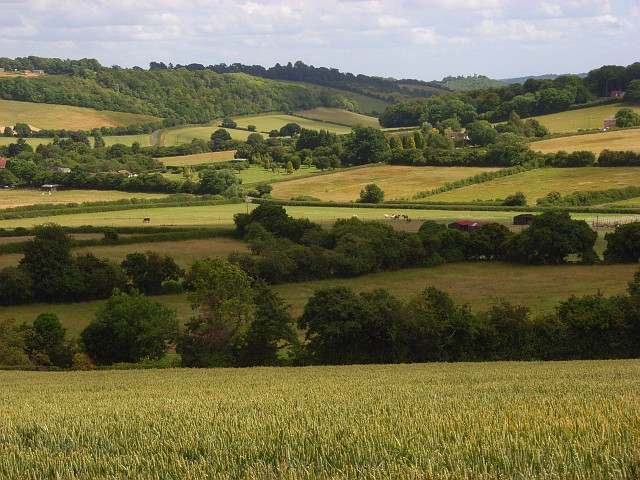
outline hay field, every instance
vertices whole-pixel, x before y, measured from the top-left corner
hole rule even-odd
[[[451,202],[462,201],[502,199],[519,191],[524,193],[530,205],[535,205],[536,199],[546,196],[550,191],[557,191],[564,195],[577,190],[600,190],[618,188],[629,186],[640,186],[640,167],[583,167],[581,168],[549,168],[534,170],[473,185],[428,197],[423,201],[440,201]]]
[[[358,124],[369,127],[377,128],[381,128],[377,118],[356,113],[340,109],[319,107],[314,109],[295,112],[295,116],[297,116],[322,122],[352,126]]]
[[[581,130],[602,129],[605,118],[615,115],[616,112],[622,108],[629,107],[640,114],[640,107],[630,106],[623,103],[615,103],[568,111],[533,117],[538,120],[541,124],[547,127],[551,133],[575,132]]]
[[[316,130],[322,129],[339,134],[345,134],[351,132],[351,127],[349,126],[330,124],[315,120],[302,118],[295,115],[277,114],[260,115],[241,117],[233,117],[239,128],[247,128],[248,125],[255,125],[258,133],[267,134],[272,130],[277,130],[289,123],[296,123],[304,128]]]
[[[90,108],[14,101],[10,100],[0,100],[0,126],[16,125],[14,123],[25,123],[40,129],[90,130],[97,127],[107,126],[105,127],[125,126],[140,123],[159,121],[162,119],[146,115],[107,111],[100,111]]]
[[[531,150],[546,153],[553,153],[563,150],[568,152],[584,150],[593,152],[597,157],[603,149],[640,152],[640,128],[635,129],[619,130],[612,130],[604,132],[549,139],[533,142],[530,145]]]
[[[638,473],[638,412],[640,408],[640,362],[636,360],[578,362],[381,365],[328,367],[65,372],[0,372],[0,386],[5,406],[0,422],[0,478],[128,478],[306,479],[327,478],[371,479],[530,478],[635,478]]]
[[[141,193],[135,193],[118,191],[112,190],[108,191],[96,190],[62,190],[48,194],[44,194],[36,189],[0,189],[0,209],[26,205],[47,204],[60,204],[105,201],[112,201],[130,198],[150,199],[153,198],[166,198],[168,194]]]
[[[307,195],[326,201],[353,201],[359,198],[360,192],[367,184],[376,183],[385,193],[385,201],[396,199],[409,198],[418,192],[437,188],[445,183],[475,175],[484,171],[498,170],[498,168],[466,167],[415,167],[405,166],[376,165],[344,170],[339,170],[334,173],[292,181],[274,184],[271,195],[278,199],[288,199],[301,195]]]

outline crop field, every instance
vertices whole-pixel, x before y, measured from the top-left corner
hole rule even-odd
[[[468,167],[415,167],[405,166],[376,165],[346,170],[339,170],[329,175],[318,176],[282,183],[274,184],[271,195],[275,198],[287,200],[300,195],[307,195],[326,201],[353,201],[359,198],[360,192],[367,184],[376,183],[385,193],[385,200],[408,198],[421,191],[434,189],[448,182],[472,176],[482,172],[498,170],[498,168]]]
[[[583,362],[435,364],[278,368],[63,372],[0,372],[0,389],[5,407],[0,418],[0,478],[160,478],[335,478],[367,479],[400,478],[550,478],[633,479],[639,475],[638,416],[640,409],[640,364],[639,360]]]
[[[61,190],[50,194],[43,194],[39,190],[19,189],[0,189],[0,209],[26,205],[47,204],[60,204],[90,202],[101,201],[112,201],[129,198],[138,198],[145,199],[166,197],[166,194],[134,193],[117,191],[81,190]]]
[[[529,203],[535,205],[536,199],[544,197],[551,191],[557,191],[564,195],[577,190],[601,190],[634,186],[640,186],[640,167],[582,167],[580,168],[551,168],[539,169],[497,179],[479,184],[471,185],[425,198],[424,201],[438,201],[451,202],[462,201],[502,199],[519,191],[524,193]]]
[[[173,129],[165,131],[162,135],[161,142],[163,146],[172,146],[191,143],[192,139],[200,139],[205,141],[209,141],[212,133],[219,129],[219,121],[218,123],[205,126],[195,126]],[[233,129],[226,129],[233,139],[241,141],[246,141],[248,136],[251,132],[245,130]]]
[[[640,152],[640,129],[636,128],[635,129],[619,130],[612,130],[604,132],[549,139],[530,143],[530,148],[535,151],[540,151],[544,153],[553,153],[563,150],[568,152],[577,151],[591,151],[597,156],[604,149]]]
[[[547,127],[551,133],[574,132],[580,130],[602,129],[605,118],[615,115],[616,112],[622,108],[629,107],[640,114],[640,107],[631,107],[627,104],[617,103],[586,108],[533,117],[538,120],[541,124]]]
[[[107,147],[111,146],[115,144],[122,144],[130,146],[135,142],[139,143],[141,147],[146,147],[151,146],[151,134],[139,134],[137,135],[106,136],[103,137],[103,138]],[[93,147],[93,138],[88,139]]]
[[[0,126],[16,125],[14,123],[25,123],[40,129],[90,130],[94,128],[104,126],[108,127],[125,126],[140,123],[159,121],[160,119],[151,116],[119,112],[103,111],[80,107],[14,101],[10,100],[0,100]]]
[[[295,115],[301,117],[322,122],[352,126],[358,124],[369,127],[380,128],[380,125],[377,118],[356,113],[345,110],[332,108],[316,108],[314,109],[295,112]]]
[[[190,155],[182,156],[164,157],[158,158],[165,166],[188,166],[226,162],[234,159],[235,150],[229,150],[231,151],[212,152],[208,152]]]

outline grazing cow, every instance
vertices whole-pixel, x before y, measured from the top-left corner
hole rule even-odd
[[[352,219],[357,219],[358,217],[358,215],[357,214],[353,214],[352,217]]]
[[[148,217],[144,217],[143,220],[142,224],[143,222],[143,224],[146,223],[150,223],[150,218]]]

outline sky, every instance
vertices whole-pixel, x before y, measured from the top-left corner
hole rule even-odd
[[[628,65],[640,60],[640,0],[403,0],[13,0],[0,0],[0,57],[41,56],[67,59],[95,58],[103,65],[148,68],[151,61],[186,65],[192,63],[207,65],[238,63],[268,67],[300,60],[308,65],[336,68],[343,72],[401,79],[440,80],[446,76],[483,75],[497,79],[546,74],[584,73],[604,65]]]

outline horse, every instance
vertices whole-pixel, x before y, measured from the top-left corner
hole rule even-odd
[[[150,223],[150,217],[144,217],[143,220],[142,224],[143,222],[143,224],[148,223]]]

